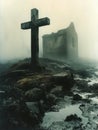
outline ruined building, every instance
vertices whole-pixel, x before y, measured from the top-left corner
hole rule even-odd
[[[73,59],[78,57],[78,39],[76,31],[73,23],[71,23],[68,28],[60,30],[56,33],[48,34],[43,36],[43,57],[53,59]]]

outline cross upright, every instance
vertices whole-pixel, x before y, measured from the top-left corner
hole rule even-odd
[[[31,62],[32,66],[34,66],[38,65],[39,59],[38,61],[39,53],[39,27],[47,25],[51,24],[50,23],[50,19],[46,17],[45,18],[37,19],[39,18],[38,14],[38,10],[35,8],[31,10],[31,21],[27,22],[21,24],[21,29],[26,29],[24,30],[29,29],[31,29]]]

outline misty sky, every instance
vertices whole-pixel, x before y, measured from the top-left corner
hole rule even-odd
[[[48,0],[0,0],[0,60],[12,59],[22,57],[29,57],[30,55],[30,30],[26,30],[26,31],[20,29],[20,24],[23,22],[29,21],[30,19],[30,10],[33,8],[38,8],[39,10],[39,18],[46,17],[46,16],[50,18],[51,22],[50,26],[45,26],[40,28],[40,49],[41,47],[42,49],[41,44],[42,43],[41,36],[47,33],[55,32],[60,29],[65,28],[69,26],[70,22],[74,22],[78,35],[79,43],[79,55],[82,57],[87,57],[91,58],[98,59],[98,0]],[[42,53],[41,49],[39,54],[43,54]]]

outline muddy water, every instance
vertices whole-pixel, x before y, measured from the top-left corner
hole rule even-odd
[[[44,117],[43,120],[42,126],[46,128],[47,128],[54,122],[60,121],[64,121],[66,118],[68,116],[72,114],[76,114],[80,117],[82,118],[83,124],[87,123],[88,122],[88,118],[83,117],[82,114],[81,110],[79,108],[80,104],[75,104],[77,105],[69,105],[64,108],[59,110],[59,112],[47,112]]]
[[[72,114],[78,114],[76,115],[82,119],[82,122],[84,126],[88,123],[88,121],[91,119],[88,117],[84,117],[82,114],[82,112],[79,107],[81,105],[79,104],[70,105],[72,104],[65,106],[66,107],[61,109],[57,112],[49,112],[45,113],[45,115],[43,119],[42,126],[46,128],[47,128],[54,122],[63,121],[67,118],[66,117]],[[98,72],[95,72],[95,75],[94,75],[90,78],[87,77],[86,79],[80,78],[79,75],[76,75],[75,80],[83,80],[87,81],[89,86],[94,85],[92,84],[98,83]],[[87,99],[87,98],[91,99],[93,104],[95,103],[98,104],[98,97],[95,97],[89,98],[90,95],[92,95],[92,93],[81,93],[78,95],[82,96],[83,99]],[[91,110],[90,115],[94,115],[98,114],[97,112],[93,111],[92,112]],[[93,120],[95,119],[92,120],[97,124],[98,124],[98,120],[97,119]]]

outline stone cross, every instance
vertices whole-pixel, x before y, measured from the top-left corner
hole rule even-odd
[[[38,19],[38,10],[35,8],[31,10],[31,21],[27,22],[21,24],[21,29],[31,29],[31,63],[34,67],[35,66],[38,64],[39,50],[39,37],[38,39],[39,35],[39,27],[47,25],[51,24],[50,23],[50,19],[46,17],[44,18]]]

